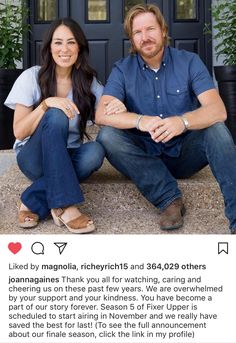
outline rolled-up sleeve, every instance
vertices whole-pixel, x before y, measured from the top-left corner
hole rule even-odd
[[[191,82],[192,89],[195,95],[197,96],[206,91],[210,89],[214,89],[215,87],[212,78],[203,62],[201,60],[198,55],[194,54],[193,53],[193,57],[189,66],[190,70],[190,74]]]
[[[113,68],[111,73],[108,79],[103,92],[103,95],[108,95],[116,97],[118,99],[123,102],[125,98],[125,82],[122,70],[119,68],[119,64],[117,62]]]

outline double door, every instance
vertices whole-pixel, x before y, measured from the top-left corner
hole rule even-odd
[[[207,66],[210,72],[212,67],[212,48],[208,37],[204,35],[203,31],[205,23],[210,23],[211,19],[210,12],[211,0],[154,0],[150,1],[146,0],[36,0],[29,1],[30,13],[30,22],[32,29],[31,37],[28,42],[24,60],[27,67],[40,63],[40,48],[44,32],[48,27],[51,21],[59,17],[70,17],[78,21],[85,33],[89,43],[90,51],[90,61],[93,67],[97,70],[99,78],[104,84],[115,61],[128,54],[130,44],[123,30],[123,24],[125,15],[130,7],[138,3],[152,3],[158,5],[162,12],[166,20],[169,27],[169,35],[171,38],[171,46],[192,51],[198,53]]]

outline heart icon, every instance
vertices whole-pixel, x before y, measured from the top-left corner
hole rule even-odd
[[[17,243],[10,242],[8,245],[8,249],[14,254],[16,254],[21,250],[22,246],[20,242],[15,242]]]

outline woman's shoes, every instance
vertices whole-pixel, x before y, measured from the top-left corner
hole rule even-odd
[[[91,219],[90,219],[85,215],[80,213],[78,209],[76,207],[72,206],[71,207],[63,208],[51,209],[51,213],[55,224],[59,226],[65,225],[70,232],[79,234],[91,232],[95,230],[95,227]],[[73,218],[74,219],[69,219],[69,218]]]
[[[70,232],[77,233],[88,233],[94,231],[95,227],[91,219],[90,219],[85,215],[80,213],[77,207],[71,206],[72,207],[64,208],[52,209],[51,212],[54,222],[58,226],[65,225]],[[21,202],[19,206],[18,219],[18,223],[21,228],[32,228],[37,226],[39,221],[39,216],[31,211]]]
[[[23,228],[32,228],[37,226],[39,221],[39,219],[38,215],[34,213],[29,210],[21,210],[22,207],[26,207],[21,203],[20,203],[18,215],[18,222],[20,227]]]

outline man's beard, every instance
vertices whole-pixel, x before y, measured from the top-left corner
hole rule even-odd
[[[163,50],[164,46],[163,42],[162,42],[159,44],[155,43],[157,42],[150,41],[146,41],[148,42],[143,43],[139,49],[136,48],[136,52],[140,54],[143,58],[148,58],[148,59],[152,58],[156,56]],[[143,46],[145,47],[146,44],[150,44],[149,43],[155,44],[155,46],[154,50],[149,51],[151,52],[144,51]]]

